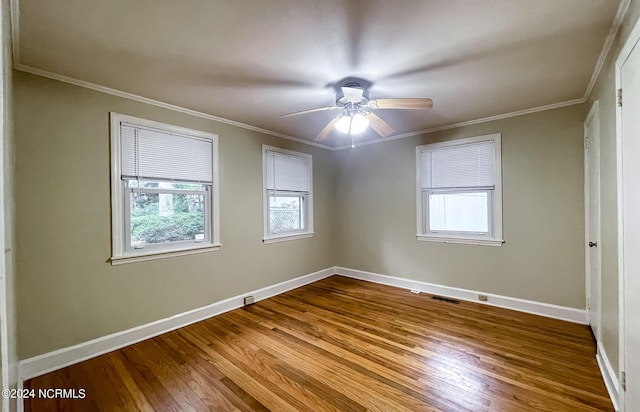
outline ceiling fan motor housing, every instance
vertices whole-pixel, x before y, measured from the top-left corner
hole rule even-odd
[[[369,95],[368,91],[357,83],[348,83],[341,87],[336,94],[336,106],[340,107],[360,105],[366,105],[369,100]]]

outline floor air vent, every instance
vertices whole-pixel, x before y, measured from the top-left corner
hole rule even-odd
[[[455,304],[459,304],[460,302],[461,301],[457,300],[440,296],[435,295],[431,298],[433,299],[441,301]]]

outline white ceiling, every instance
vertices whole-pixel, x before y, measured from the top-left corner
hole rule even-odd
[[[281,119],[280,114],[334,104],[335,92],[332,85],[344,77],[355,76],[371,81],[370,98],[405,97],[431,97],[435,107],[428,111],[378,111],[379,115],[401,134],[583,98],[619,6],[619,0],[377,0],[187,0],[59,0],[53,1],[19,0],[18,64],[78,79],[291,136],[313,140],[333,115],[325,112]],[[349,140],[336,132],[324,142],[332,146],[344,146]],[[379,137],[372,132],[366,132],[361,141]]]

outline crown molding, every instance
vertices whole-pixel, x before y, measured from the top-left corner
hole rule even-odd
[[[613,23],[611,27],[600,54],[593,73],[584,95],[582,101],[586,102],[590,96],[608,56],[616,36],[619,30],[623,20],[628,10],[631,0],[622,0],[619,6]]]
[[[596,64],[589,83],[582,98],[546,105],[478,119],[451,124],[423,130],[396,135],[385,139],[377,139],[356,144],[356,147],[386,142],[429,133],[488,122],[513,117],[584,103],[588,100],[591,94],[612,47],[613,43],[632,0],[622,0],[619,6],[615,17]],[[351,145],[337,146],[332,150],[341,150],[353,148]]]
[[[70,77],[29,66],[17,62],[13,65],[15,69],[24,72],[71,84],[104,93],[167,109],[210,120],[265,134],[333,151],[332,147],[295,137],[243,123],[186,108],[130,93]]]
[[[89,82],[62,75],[20,63],[19,38],[19,0],[9,0],[11,13],[12,50],[14,69],[47,78],[132,100],[234,126],[332,151],[342,150],[351,148],[351,145],[333,147],[311,141],[209,114],[156,100]],[[404,138],[493,121],[584,103],[590,96],[608,56],[616,36],[632,0],[622,0],[620,4],[608,35],[606,39],[589,82],[582,98],[535,107],[492,116],[440,126],[413,132],[405,133],[385,138],[379,138],[357,144],[356,146],[362,146],[387,142]]]
[[[382,143],[405,138],[415,136],[451,129],[478,124],[514,117],[565,107],[585,103],[584,98],[580,98],[562,102],[545,105],[521,110],[483,118],[446,125],[392,136],[387,138],[367,141],[360,143],[356,143],[356,147],[369,145],[378,143]],[[335,147],[334,150],[342,150],[352,148],[351,144]]]
[[[329,150],[335,150],[334,148],[326,145],[265,129],[228,119],[175,105],[130,93],[89,82],[70,77],[22,64],[20,61],[19,40],[19,18],[20,14],[19,5],[19,0],[9,0],[11,12],[10,19],[11,23],[13,68],[16,70],[67,83],[112,95],[167,109],[210,120],[277,137]]]

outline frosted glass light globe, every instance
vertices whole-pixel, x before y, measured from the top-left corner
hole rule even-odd
[[[349,133],[349,129],[351,120],[350,116],[344,116],[337,120],[335,124],[335,128],[340,132],[345,134]]]
[[[339,119],[335,124],[335,128],[340,132],[346,134],[350,133],[349,132],[350,127],[352,135],[358,134],[364,132],[367,128],[369,124],[369,120],[364,116],[360,113],[357,113],[352,116],[344,116]]]
[[[353,117],[352,119],[351,128],[351,134],[356,135],[354,134],[359,134],[365,131],[367,128],[369,124],[369,120],[364,116],[360,113],[356,113]]]

